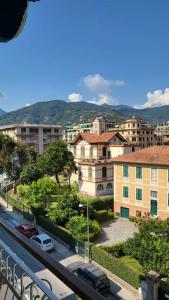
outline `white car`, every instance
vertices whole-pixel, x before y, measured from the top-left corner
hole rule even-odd
[[[52,241],[51,237],[44,233],[43,233],[41,234],[40,234],[31,238],[31,240],[35,242],[36,244],[40,246],[43,251],[50,251],[54,249],[53,239]]]

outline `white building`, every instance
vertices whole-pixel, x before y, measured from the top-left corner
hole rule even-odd
[[[45,150],[47,146],[47,145],[56,140],[58,140],[62,139],[63,130],[63,126],[59,125],[48,125],[32,124],[24,123],[22,124],[14,124],[10,125],[0,126],[0,132],[9,136],[12,138],[16,141],[20,141],[25,143],[28,145],[33,146],[41,155]]]
[[[101,195],[108,195],[113,194],[113,179],[114,175],[112,158],[116,157],[120,155],[128,153],[140,148],[136,145],[130,144],[117,132],[103,132],[104,130],[98,119],[95,124],[94,129],[95,133],[79,133],[75,139],[71,142],[69,142],[69,147],[73,154],[78,167],[77,173],[72,175],[71,181],[77,181],[79,184],[79,188],[81,192],[86,192],[90,195],[96,196]]]

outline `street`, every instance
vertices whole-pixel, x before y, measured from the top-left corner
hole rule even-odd
[[[52,285],[52,289],[55,293],[60,295],[60,299],[72,299],[73,294],[71,290],[67,287],[58,279],[48,270],[37,260],[31,255],[14,240],[9,236],[8,236],[4,230],[0,228],[0,234],[1,240],[5,242],[9,246],[12,251],[16,253],[19,258],[24,261],[31,270],[40,278],[49,280]],[[83,258],[76,254],[70,251],[66,246],[55,239],[54,244],[55,249],[45,255],[51,255],[53,259],[60,262],[65,266],[71,263],[76,261],[83,260]],[[3,205],[0,208],[0,217],[2,217],[6,224],[14,228],[19,222],[18,220],[14,219],[13,215],[11,215],[5,211]],[[119,286],[110,279],[111,283],[111,290],[116,292],[118,296],[114,296],[112,293],[104,295],[106,299],[114,300],[123,299],[129,299],[120,297],[120,293],[121,287]],[[135,300],[134,298],[130,298],[130,300]]]

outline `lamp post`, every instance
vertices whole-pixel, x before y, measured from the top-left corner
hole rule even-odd
[[[89,210],[88,199],[88,195],[85,191],[84,193],[86,194],[87,204],[87,237],[88,251],[88,262],[90,262],[90,240],[89,233],[90,233],[89,226]],[[83,208],[84,206],[84,205],[80,203],[79,206],[79,207]]]

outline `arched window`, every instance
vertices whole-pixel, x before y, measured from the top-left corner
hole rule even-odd
[[[83,146],[81,146],[81,157],[85,157],[85,147]]]
[[[93,146],[91,146],[90,149],[90,157],[93,157]]]
[[[101,184],[100,184],[97,186],[97,190],[100,191],[104,190],[104,186]]]
[[[92,178],[92,168],[93,167],[89,166],[88,171],[88,178]]]
[[[105,157],[106,157],[107,154],[106,147],[103,147],[102,152],[102,156]]]
[[[103,178],[107,177],[107,168],[104,166],[102,169],[102,177],[105,177]]]
[[[109,189],[112,189],[113,188],[112,183],[108,183],[106,187],[107,191]]]

